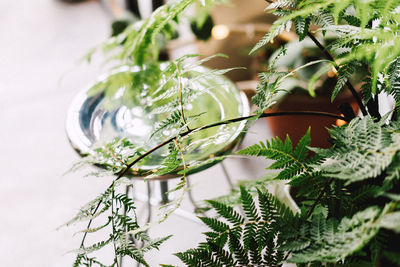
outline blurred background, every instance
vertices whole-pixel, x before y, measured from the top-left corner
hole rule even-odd
[[[64,126],[68,107],[75,95],[102,73],[108,71],[101,54],[94,57],[89,65],[82,59],[89,50],[106,40],[112,33],[111,24],[123,3],[116,1],[104,1],[16,0],[12,1],[0,1],[0,31],[1,35],[0,66],[0,124],[0,164],[1,168],[0,191],[0,244],[1,266],[71,266],[76,255],[67,252],[79,248],[81,236],[73,234],[84,228],[84,224],[56,230],[77,212],[79,208],[99,194],[110,184],[112,177],[98,177],[84,176],[91,170],[72,173],[66,173],[79,156],[71,147],[65,134]],[[246,1],[232,1],[231,7],[227,6],[212,11],[215,25],[222,24],[227,25],[209,41],[196,41],[193,36],[180,41],[174,49],[181,53],[184,46],[188,49],[198,49],[200,54],[226,53],[232,57],[231,66],[247,66],[250,71],[235,72],[234,80],[252,80],[260,64],[247,56],[249,48],[264,32],[259,25],[266,3],[261,0]],[[161,251],[148,254],[146,258],[152,267],[161,264],[181,264],[172,254],[195,246],[201,239],[200,233],[206,230],[204,226],[173,214],[166,222],[151,229],[150,236],[157,237],[173,234],[171,239],[161,247]],[[193,193],[196,200],[213,197],[229,192],[229,184],[224,180],[220,166],[215,166],[192,177]],[[267,164],[261,160],[227,159],[226,163],[233,180],[246,179],[261,177]],[[271,137],[270,131],[265,121],[259,121],[252,127],[247,135],[244,145],[248,145]],[[144,4],[140,9],[144,14],[151,11],[151,6]],[[193,208],[186,199],[182,208],[191,212]],[[226,61],[215,62],[215,67],[226,67]],[[136,187],[145,193],[144,183],[139,181]],[[112,257],[105,249],[99,257]],[[264,17],[262,23],[267,23],[269,19]],[[226,28],[230,31],[227,37]]]

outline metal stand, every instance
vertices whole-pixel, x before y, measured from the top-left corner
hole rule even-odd
[[[230,176],[226,168],[224,163],[222,162],[220,162],[220,165],[224,174],[225,178],[229,185],[231,190],[231,192],[234,188],[231,177]]]
[[[161,200],[161,204],[166,204],[170,201],[168,195],[168,181],[164,180],[166,181],[160,181]]]

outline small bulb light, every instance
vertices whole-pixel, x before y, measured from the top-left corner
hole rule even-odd
[[[217,40],[221,40],[227,38],[230,32],[229,28],[225,25],[215,25],[212,30],[212,34],[213,38]]]

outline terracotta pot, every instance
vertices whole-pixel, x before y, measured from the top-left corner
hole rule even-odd
[[[291,139],[293,144],[297,144],[300,139],[306,132],[309,127],[311,127],[311,146],[316,147],[328,148],[332,144],[328,141],[330,136],[326,128],[339,123],[343,124],[343,121],[321,116],[312,116],[302,115],[300,116],[283,116],[267,118],[266,119],[269,124],[272,134],[284,140],[287,133]],[[290,95],[283,100],[276,108],[267,110],[266,112],[302,111],[319,111],[340,114],[338,107],[342,104],[347,102],[351,105],[356,115],[358,111],[357,104],[352,95],[347,90],[346,92],[338,96],[333,103],[330,101],[330,97],[324,96],[313,98],[308,95]]]

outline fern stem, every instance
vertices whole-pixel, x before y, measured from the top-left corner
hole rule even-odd
[[[312,206],[308,212],[307,214],[307,218],[310,217],[313,211],[320,200],[327,190],[330,184],[332,183],[333,179],[334,178],[330,178],[327,183],[323,189],[319,194],[317,198],[314,202]]]
[[[84,248],[84,244],[86,237],[88,233],[88,231],[85,231],[85,232],[82,239],[80,246],[80,248]],[[102,202],[100,199],[99,201],[93,212],[93,214],[97,214],[96,213]],[[90,229],[90,227],[92,223],[93,219],[90,219],[86,228],[86,229]],[[112,185],[107,188],[109,188],[114,185],[114,181]]]
[[[174,62],[176,66],[177,70],[177,74],[179,89],[179,94],[180,100],[179,98],[180,103],[181,115],[182,120],[188,131],[190,131],[190,129],[186,121],[184,113],[183,98],[183,90],[182,86],[181,75],[179,65],[175,62]]]
[[[335,61],[335,60],[331,53],[316,39],[314,35],[307,31],[307,35],[316,45],[324,54],[328,59],[332,61],[332,63],[338,72],[340,68]],[[354,87],[350,82],[351,81],[347,80],[346,84],[348,88],[351,92],[353,96],[356,100],[360,109],[364,116],[367,116],[368,114],[364,104],[363,104],[361,99],[357,93]]]
[[[115,242],[115,239],[116,233],[114,221],[114,203],[115,191],[113,188],[112,192],[111,207],[111,219],[113,240],[114,256],[114,262],[115,262],[117,267],[119,267],[119,265],[117,255],[117,250]],[[118,211],[119,210],[115,211],[118,212]]]

